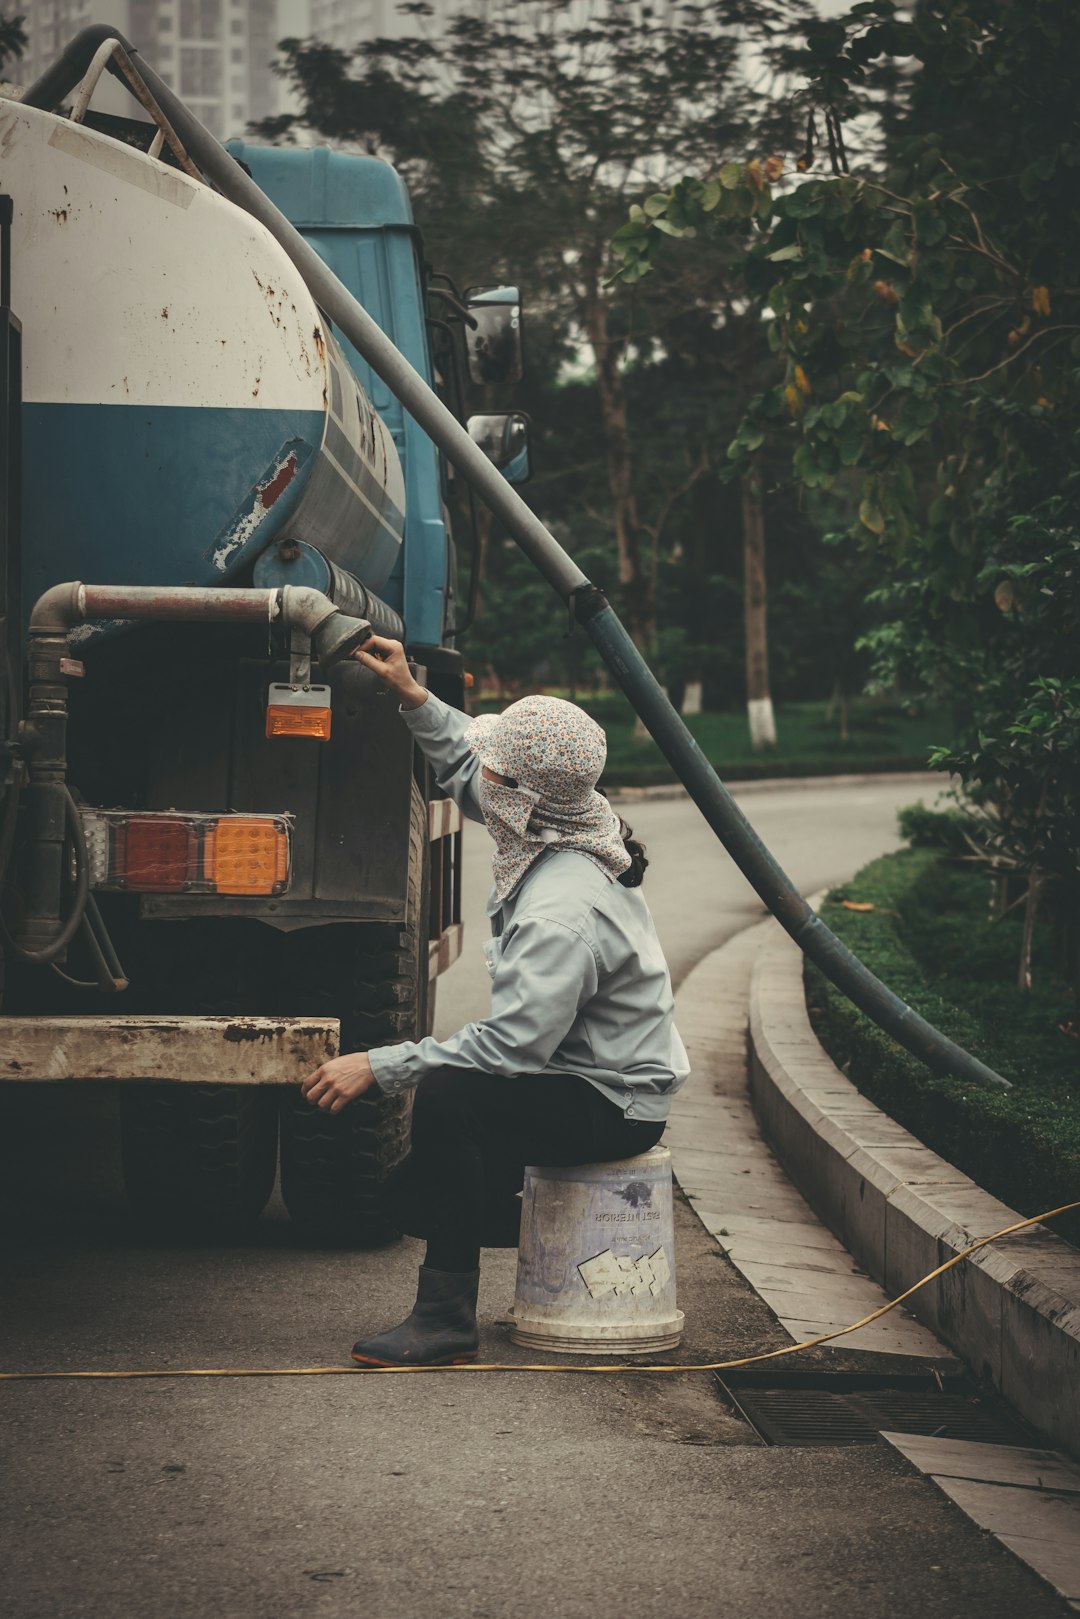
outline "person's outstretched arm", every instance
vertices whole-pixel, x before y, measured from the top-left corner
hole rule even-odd
[[[327,1111],[336,1112],[377,1082],[384,1095],[413,1089],[427,1073],[446,1066],[508,1077],[542,1072],[598,985],[598,966],[591,944],[572,927],[549,918],[530,917],[509,929],[492,985],[491,1015],[466,1026],[443,1042],[431,1038],[382,1047],[329,1060],[302,1084],[306,1099]]]
[[[373,671],[398,699],[402,715],[434,771],[440,788],[451,796],[470,819],[483,821],[474,785],[480,762],[464,740],[471,719],[429,692],[415,680],[401,642],[373,634],[367,643],[351,655],[364,666]]]

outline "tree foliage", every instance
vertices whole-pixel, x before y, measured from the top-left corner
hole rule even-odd
[[[696,266],[673,267],[635,300],[613,297],[605,286],[617,264],[611,240],[632,198],[643,188],[668,186],[705,151],[743,148],[761,102],[745,75],[745,47],[750,37],[760,53],[802,8],[790,0],[694,0],[666,9],[635,0],[568,6],[561,0],[494,0],[482,10],[459,12],[440,33],[365,43],[351,56],[314,42],[286,41],[283,69],[300,96],[302,113],[260,126],[273,139],[287,139],[306,129],[389,156],[406,177],[431,258],[462,285],[499,278],[525,286],[558,358],[588,357],[600,407],[599,431],[623,612],[633,633],[645,644],[654,640],[656,607],[651,528],[684,473],[642,481],[634,458],[624,376],[626,363],[645,363],[669,341],[672,323],[702,299]],[[689,447],[692,462],[716,453],[716,438],[699,432]],[[402,8],[429,17],[430,6]]]
[[[15,14],[0,14],[0,71],[4,70],[10,58],[20,58],[27,45],[28,39],[24,26],[25,15]]]
[[[697,175],[646,201],[623,227],[624,277],[646,276],[672,235],[722,245],[740,220],[755,236],[743,262],[745,294],[760,308],[776,358],[775,375],[751,403],[729,451],[738,465],[767,437],[790,441],[792,474],[802,485],[846,500],[852,542],[874,556],[884,582],[875,595],[886,621],[870,640],[880,675],[952,692],[964,723],[960,745],[939,754],[996,812],[1001,835],[1029,871],[1055,871],[1076,901],[1080,848],[1079,784],[1069,754],[1076,744],[1078,486],[1075,471],[1080,440],[1080,218],[1070,203],[1080,172],[1080,9],[1054,0],[920,0],[907,18],[891,0],[872,0],[808,31],[806,45],[787,59],[804,77],[793,104],[807,124],[800,183],[769,195],[780,159],[760,158]],[[857,116],[877,120],[869,154],[852,169],[843,137]]]

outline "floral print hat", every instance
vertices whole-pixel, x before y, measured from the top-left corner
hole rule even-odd
[[[531,695],[512,704],[501,714],[475,717],[466,733],[466,741],[482,764],[517,784],[503,785],[477,777],[477,790],[484,819],[497,845],[493,862],[496,896],[500,903],[512,894],[537,859],[553,843],[586,855],[614,880],[632,864],[621,837],[619,820],[605,798],[594,790],[606,760],[606,739],[602,728],[575,704],[553,697]]]

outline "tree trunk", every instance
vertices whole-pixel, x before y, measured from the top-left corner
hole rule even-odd
[[[476,548],[473,563],[480,581],[484,579],[488,552],[494,527],[494,518],[489,509],[478,500],[476,507],[476,518],[474,542]],[[474,622],[479,622],[484,615],[484,604],[482,588],[478,593],[475,618]]]
[[[777,739],[769,682],[767,631],[767,592],[765,562],[765,533],[761,462],[757,459],[741,478],[741,490],[744,563],[744,618],[748,722],[753,751],[775,746]]]
[[[826,717],[826,723],[830,724],[839,710],[839,728],[841,741],[845,742],[849,741],[849,695],[845,686],[841,680],[836,680],[827,706]]]
[[[627,404],[621,368],[622,344],[610,335],[607,304],[601,288],[598,267],[596,276],[589,278],[583,312],[586,334],[595,359],[617,551],[621,604],[628,630],[638,646],[646,651],[656,641],[655,595],[651,573],[643,554],[633,482],[633,468]]]
[[[703,680],[697,676],[686,679],[681,707],[681,712],[683,716],[699,715],[703,710]]]
[[[1033,867],[1029,874],[1028,887],[1024,906],[1021,945],[1018,975],[1018,986],[1021,991],[1030,991],[1032,984],[1032,961],[1034,934],[1042,883],[1042,874],[1038,869]]]

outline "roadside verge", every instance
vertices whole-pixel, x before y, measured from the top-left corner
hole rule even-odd
[[[750,1076],[753,1101],[767,1139],[799,1191],[865,1270],[894,1297],[971,1243],[1022,1218],[920,1142],[864,1097],[833,1063],[815,1038],[806,1010],[800,951],[776,923],[769,924],[753,970],[750,992]],[[1041,1433],[1080,1456],[1080,1253],[1039,1225],[985,1248],[914,1294],[907,1307],[1009,1401]]]

